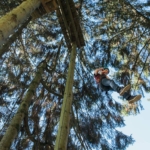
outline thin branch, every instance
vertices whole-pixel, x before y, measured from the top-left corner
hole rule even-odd
[[[147,60],[150,55],[150,53],[148,54],[143,66],[141,73],[140,72],[136,85],[135,83],[135,88],[138,86],[138,82],[142,74],[146,64]]]
[[[79,133],[81,133],[77,131],[79,126],[79,123],[78,125],[75,129],[74,125],[73,128],[82,146],[85,150],[87,149],[85,148],[83,139],[82,139],[80,135],[79,137]],[[73,108],[72,110],[72,114],[74,122],[76,121],[74,114]],[[78,117],[77,118],[78,120]],[[76,130],[76,128],[77,128],[77,129]]]
[[[18,30],[18,31],[13,34],[8,40],[0,49],[0,58],[1,58],[3,54],[9,50],[9,46],[16,40],[16,36],[17,38],[21,33],[24,27],[25,28],[27,26],[31,19],[31,16]]]
[[[133,4],[132,6],[129,2],[125,1],[124,1],[126,5],[130,6],[132,8],[133,12],[137,14],[139,16],[143,18],[146,22],[150,23],[150,19],[149,18],[145,16],[134,7],[133,8]],[[139,18],[139,17],[138,16],[138,18]]]
[[[135,66],[140,55],[143,50],[148,42],[149,42],[150,39],[148,39],[145,43],[143,47],[142,47],[140,51],[136,57],[135,62],[133,66],[134,67]]]
[[[25,116],[23,122],[24,120],[24,127],[29,139],[33,142],[35,143],[39,143],[40,145],[44,146],[50,143],[45,142],[43,143],[44,142],[40,142],[33,137],[35,136],[31,134],[28,123],[28,111]]]
[[[41,82],[45,89],[51,93],[55,95],[61,97],[59,98],[63,98],[63,95],[59,94],[54,91],[53,91],[48,87],[50,86],[47,86],[45,82],[42,80],[41,81]]]

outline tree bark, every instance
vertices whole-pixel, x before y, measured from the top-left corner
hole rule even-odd
[[[5,134],[0,142],[0,150],[8,150],[10,147],[13,140],[17,135],[18,134],[20,125],[24,117],[28,110],[30,102],[31,99],[34,94],[35,90],[39,84],[41,79],[42,74],[46,66],[46,61],[43,62],[39,65],[38,70],[35,77],[32,81],[29,87],[27,92],[24,97],[21,104],[20,105],[16,114],[13,118]]]
[[[0,58],[1,58],[3,54],[9,50],[9,46],[16,40],[16,36],[17,38],[21,33],[24,27],[25,28],[27,26],[31,19],[31,17],[24,23],[23,24],[21,27],[19,27],[18,31],[14,33],[2,47],[1,49],[0,47]]]
[[[10,35],[10,34],[14,33],[16,28],[21,24],[27,20],[27,19],[36,8],[38,8],[41,2],[40,0],[27,0],[25,1],[20,5],[16,8],[12,10],[12,11],[8,13],[4,16],[0,18],[0,45],[4,44],[4,43],[6,40]]]
[[[68,74],[67,76],[67,80],[65,88],[64,97],[61,113],[60,119],[58,132],[57,136],[54,150],[66,150],[67,146],[68,137],[70,128],[69,126],[70,122],[70,117],[72,101],[72,89],[73,85],[74,71],[75,66],[76,52],[76,43],[75,45],[74,43],[72,48],[70,61]]]

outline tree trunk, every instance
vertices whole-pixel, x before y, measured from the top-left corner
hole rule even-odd
[[[20,5],[16,8],[11,11],[1,18],[0,19],[0,44],[1,46],[10,35],[11,34],[13,33],[18,26],[27,20],[27,19],[36,8],[39,7],[39,6],[41,2],[40,0],[27,0],[25,1]]]
[[[65,88],[63,103],[61,113],[60,119],[58,132],[57,136],[54,150],[66,150],[68,138],[69,131],[70,129],[69,125],[70,121],[70,117],[72,101],[72,89],[73,85],[74,71],[75,66],[76,52],[76,44],[73,44],[73,49],[72,47],[70,62],[69,69],[68,73],[67,80]]]
[[[32,81],[25,96],[24,97],[21,104],[20,105],[16,114],[13,118],[5,134],[0,142],[0,150],[8,150],[10,147],[13,140],[17,135],[18,134],[20,125],[24,117],[28,110],[30,102],[31,99],[34,94],[35,90],[39,84],[41,79],[42,74],[46,66],[46,61],[44,61],[44,62],[40,64],[37,72],[35,77]]]
[[[30,21],[31,19],[31,17],[24,23],[23,24],[21,27],[19,27],[18,31],[14,33],[2,47],[1,49],[0,47],[0,58],[1,58],[3,54],[9,50],[9,47],[16,39],[22,32],[23,28],[25,28]]]

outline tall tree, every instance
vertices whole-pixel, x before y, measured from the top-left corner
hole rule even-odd
[[[69,136],[70,126],[70,117],[72,102],[73,94],[72,90],[73,88],[74,72],[75,67],[76,51],[76,43],[73,43],[72,46],[70,62],[68,70],[67,80],[65,88],[63,103],[61,111],[61,114],[60,119],[58,132],[55,145],[55,150],[61,149],[65,149],[64,150],[67,148],[68,134]]]
[[[22,23],[24,24],[20,27],[19,27],[18,31],[13,34],[8,40],[0,49],[0,58],[1,58],[3,54],[9,50],[9,46],[16,40],[16,37],[20,36],[21,32],[22,32],[23,28],[25,28],[31,19],[30,17],[25,23]]]
[[[5,15],[6,16],[1,17],[0,22],[0,45],[2,45],[7,39],[10,35],[11,34],[13,34],[19,25],[26,21],[30,16],[33,11],[38,7],[39,7],[39,6],[41,2],[38,0],[29,0],[22,2],[22,4],[18,6],[18,7],[14,9],[10,12]]]
[[[125,149],[135,141],[129,136],[116,130],[117,127],[121,127],[125,125],[121,113],[124,106],[116,102],[109,93],[103,93],[98,90],[92,76],[92,70],[102,65],[114,68],[116,73],[112,74],[114,79],[119,79],[122,84],[132,83],[134,92],[142,93],[143,86],[149,92],[150,84],[146,77],[149,73],[149,35],[148,18],[144,20],[145,13],[136,13],[140,10],[123,1],[107,1],[109,0],[91,1],[81,1],[81,9],[78,10],[80,15],[82,28],[86,44],[85,48],[77,49],[76,65],[75,66],[73,92],[73,100],[69,138],[68,140],[67,149],[100,149],[104,150],[117,149]],[[1,125],[3,127],[0,133],[1,137],[5,134],[5,130],[8,126],[9,122],[19,106],[24,93],[34,77],[34,71],[37,65],[46,54],[50,51],[52,56],[46,67],[46,71],[42,76],[41,84],[38,87],[31,101],[28,113],[25,117],[17,138],[14,141],[11,146],[12,149],[23,149],[27,148],[32,149],[54,149],[61,107],[62,107],[62,100],[66,84],[70,53],[67,49],[64,43],[58,51],[59,40],[63,37],[55,12],[46,15],[28,24],[28,26],[12,45],[9,52],[4,54],[1,62],[4,76],[3,77],[1,96],[2,100],[0,113],[2,120],[6,123]],[[134,111],[139,112],[141,105],[139,101]],[[137,80],[138,82],[140,77],[141,84],[136,86]],[[131,109],[127,114],[133,114]],[[13,115],[8,115],[7,112],[11,113]],[[8,100],[12,97],[13,101]],[[13,98],[17,96],[17,100]]]
[[[44,70],[46,66],[47,60],[47,59],[45,60],[40,64],[37,72],[35,77],[31,83],[26,94],[23,99],[21,104],[20,105],[16,114],[13,118],[5,134],[0,143],[0,146],[2,150],[9,149],[13,140],[16,136],[18,133],[20,125],[24,117],[28,110],[30,102],[30,98],[31,99],[33,95],[35,90],[40,82],[41,77]]]

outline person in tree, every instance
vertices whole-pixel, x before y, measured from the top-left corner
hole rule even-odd
[[[130,84],[124,87],[121,87],[117,85],[114,81],[110,79],[107,75],[109,73],[109,69],[107,68],[99,68],[94,71],[94,76],[95,80],[99,87],[102,91],[106,91],[106,92],[111,90],[114,91],[115,91],[121,95],[119,96],[123,96],[123,98],[127,100],[129,103],[133,103],[141,99],[141,95],[137,95],[133,96],[130,94],[131,85]]]

